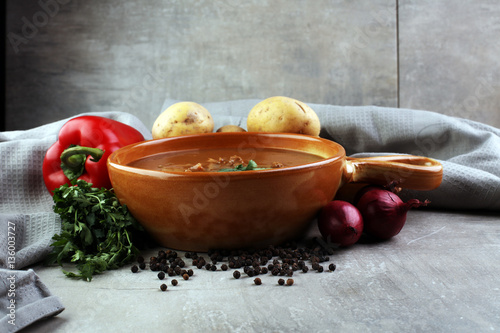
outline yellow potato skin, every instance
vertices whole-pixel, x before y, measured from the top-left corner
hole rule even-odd
[[[313,136],[319,136],[321,127],[319,119],[317,115],[307,104],[292,98],[281,96],[276,96],[263,100],[254,106],[248,115],[247,120],[247,130],[250,132],[275,132],[296,133],[305,134]]]
[[[154,122],[152,130],[153,139],[156,139],[182,135],[193,134],[208,133],[213,132],[214,126],[214,122],[212,117],[208,110],[202,106],[194,102],[184,101],[186,102],[179,102],[172,105],[163,111]]]
[[[235,125],[225,125],[221,127],[215,132],[245,132],[247,131],[243,128],[239,126]]]

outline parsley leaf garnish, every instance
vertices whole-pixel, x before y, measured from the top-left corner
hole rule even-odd
[[[70,185],[65,184],[54,190],[54,212],[60,215],[62,223],[62,230],[60,234],[54,235],[52,245],[53,249],[44,262],[48,264],[57,263],[62,266],[64,262],[75,262],[78,273],[63,271],[68,277],[91,281],[94,274],[98,274],[107,270],[119,268],[133,260],[139,253],[138,248],[131,242],[135,239],[139,239],[145,235],[143,228],[130,213],[125,205],[121,205],[112,190],[95,188],[84,180],[77,180]]]
[[[233,168],[223,168],[217,171],[220,172],[227,172],[242,171],[257,170],[261,170],[270,169],[268,168],[264,168],[258,167],[257,163],[255,161],[251,160],[250,159],[246,167],[242,164],[240,164]]]

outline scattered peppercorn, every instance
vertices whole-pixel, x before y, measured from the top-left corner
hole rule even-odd
[[[294,282],[291,278],[296,270],[300,270],[304,273],[308,272],[310,268],[320,273],[327,269],[332,272],[336,269],[336,265],[332,263],[324,267],[319,263],[328,262],[334,251],[325,244],[318,242],[318,238],[314,238],[299,248],[296,243],[288,243],[282,246],[275,246],[271,245],[264,249],[230,250],[208,250],[208,260],[194,252],[185,252],[183,257],[179,256],[177,252],[172,250],[159,250],[156,256],[151,256],[148,264],[142,256],[137,257],[137,264],[130,267],[133,273],[149,268],[152,271],[158,271],[157,277],[162,281],[167,276],[179,276],[187,280],[194,274],[193,269],[188,269],[189,263],[186,259],[191,259],[192,268],[204,269],[208,271],[218,271],[216,264],[220,263],[220,271],[234,270],[233,277],[238,280],[244,273],[249,277],[255,277],[254,282],[257,286],[262,284],[262,278],[256,276],[269,274],[282,277],[278,280],[278,284],[291,286]],[[172,285],[178,285],[176,278],[171,280]],[[308,260],[311,266],[305,264]]]
[[[166,284],[162,284],[160,287],[161,291],[166,291],[167,289],[167,285]]]

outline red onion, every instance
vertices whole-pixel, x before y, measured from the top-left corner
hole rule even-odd
[[[394,193],[390,191],[381,189],[373,189],[363,194],[358,203],[357,207],[363,217],[364,225],[364,231],[368,234],[372,235],[381,239],[388,239],[398,234],[401,230],[406,222],[407,212],[412,208],[426,205],[430,202],[426,199],[423,203],[417,199],[411,199],[405,203]]]
[[[323,207],[318,218],[318,226],[321,234],[326,241],[341,246],[350,246],[358,241],[363,231],[363,219],[357,208],[353,205],[345,201],[339,200],[333,200]]]
[[[403,188],[396,186],[399,185],[400,181],[392,181],[385,185],[376,185],[372,184],[368,185],[365,186],[360,189],[359,190],[354,197],[353,202],[354,205],[357,206],[357,204],[363,195],[367,192],[376,189],[384,189],[392,192],[393,193],[398,194],[402,189]]]

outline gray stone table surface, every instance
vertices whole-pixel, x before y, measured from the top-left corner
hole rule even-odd
[[[269,274],[261,275],[262,285],[254,285],[253,279],[243,274],[239,280],[233,278],[232,270],[211,272],[194,267],[194,275],[188,280],[179,279],[179,284],[175,287],[170,284],[171,276],[162,281],[149,269],[133,274],[129,266],[97,276],[90,283],[66,278],[59,267],[44,267],[40,265],[32,267],[52,293],[60,297],[66,309],[57,316],[37,323],[23,332],[361,332],[491,332],[500,331],[500,216],[495,213],[461,212],[414,210],[409,212],[407,223],[399,235],[385,243],[362,242],[343,250],[336,249],[329,259],[338,266],[334,272],[295,272],[293,276],[295,283],[290,287],[277,285],[278,277]],[[320,235],[313,225],[307,238]],[[157,248],[143,254],[147,258],[157,253]],[[163,293],[159,288],[164,281],[169,289]],[[192,259],[185,259],[189,267]]]

